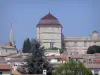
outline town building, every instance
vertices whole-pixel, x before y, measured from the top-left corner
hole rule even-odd
[[[62,31],[63,29],[63,27],[55,16],[50,13],[49,13],[46,15],[42,18],[41,18],[39,22],[36,26],[36,32],[37,40],[39,40],[46,49],[50,48],[52,49],[54,47],[65,49],[69,55],[78,54],[83,54],[87,52],[88,47],[94,45],[99,45],[100,47],[100,39],[99,35],[97,31],[93,31],[91,36],[85,37],[71,37],[63,35]]]
[[[5,55],[13,53],[17,53],[17,50],[14,38],[12,27],[12,26],[11,24],[10,37],[9,41],[7,45],[0,45],[0,55],[6,54]]]
[[[11,69],[12,69],[11,65],[7,64],[0,64],[0,75],[11,75]]]

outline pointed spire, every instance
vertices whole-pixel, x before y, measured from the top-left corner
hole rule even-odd
[[[50,15],[50,10],[49,13]]]
[[[9,44],[11,46],[15,46],[13,47],[17,46],[15,44],[14,36],[13,35],[12,24],[11,25],[10,35]]]

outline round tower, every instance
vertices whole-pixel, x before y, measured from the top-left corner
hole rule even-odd
[[[98,32],[97,31],[93,31],[92,34],[92,39],[93,39],[97,40],[99,36]]]

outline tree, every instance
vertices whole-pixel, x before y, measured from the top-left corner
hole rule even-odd
[[[23,65],[21,69],[22,69],[21,72],[21,73],[28,74],[42,74],[43,70],[46,69],[47,71],[47,73],[51,73],[52,69],[52,68],[48,61],[47,60],[47,59],[44,54],[45,50],[43,46],[42,48],[40,44],[38,41],[34,40],[31,41],[32,45],[31,43],[32,46],[30,52],[31,52],[27,58],[26,57],[25,62],[27,62],[27,64]],[[19,69],[18,71],[20,71]],[[24,71],[24,72],[23,73],[23,71]]]
[[[23,51],[22,49],[23,53],[29,53],[31,48],[31,43],[29,38],[28,37],[25,41],[24,39],[23,47]]]
[[[71,59],[68,61],[63,64],[62,64],[56,68],[55,73],[54,71],[53,75],[93,75],[91,71],[84,66],[80,61],[77,61],[77,62]]]
[[[92,46],[90,46],[87,51],[87,55],[88,54],[100,53],[100,46],[94,45]]]

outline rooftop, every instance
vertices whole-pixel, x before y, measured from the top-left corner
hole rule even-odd
[[[50,26],[48,27],[52,26],[56,27],[54,26],[58,27],[62,27],[60,23],[57,18],[50,13],[49,13],[42,18],[41,19],[37,25],[37,27],[44,26],[45,27],[46,26]]]
[[[2,45],[4,46],[0,46],[0,48],[15,48],[15,47],[7,45]]]
[[[57,20],[58,19],[54,16],[49,12],[49,13],[42,18],[43,19],[53,19]]]
[[[92,69],[98,69],[99,68],[100,70],[100,64],[96,63],[84,63],[85,67]]]
[[[0,64],[0,70],[10,70],[11,69],[11,65],[7,64]]]

